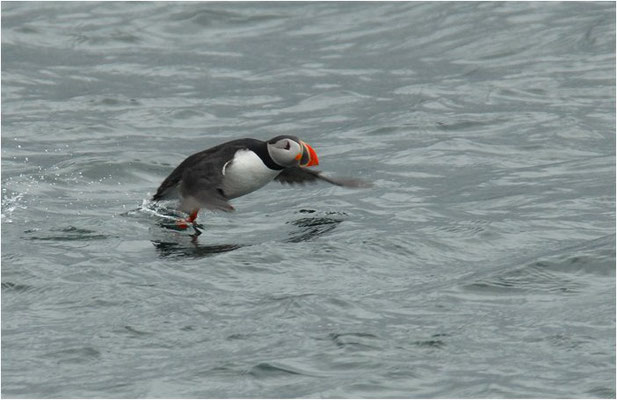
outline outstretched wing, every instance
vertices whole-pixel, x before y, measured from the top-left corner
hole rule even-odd
[[[274,179],[277,181],[284,184],[288,184],[292,185],[297,184],[303,185],[307,183],[314,183],[321,180],[338,186],[350,188],[364,188],[372,186],[369,182],[357,179],[349,178],[334,178],[326,176],[320,171],[301,167],[292,167],[282,170],[281,173]]]

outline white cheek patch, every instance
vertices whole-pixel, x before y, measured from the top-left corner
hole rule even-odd
[[[271,152],[270,151],[270,155],[274,162],[279,165],[284,166],[290,165],[290,164],[293,159],[293,152],[289,150],[286,150],[278,148],[273,148]]]

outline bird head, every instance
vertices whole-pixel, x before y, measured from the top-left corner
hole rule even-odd
[[[270,139],[267,143],[267,147],[269,155],[275,163],[283,167],[291,167],[295,166],[308,167],[318,165],[319,163],[317,155],[315,151],[312,147],[295,136],[284,135]]]

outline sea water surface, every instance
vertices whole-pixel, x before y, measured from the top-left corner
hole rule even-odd
[[[570,397],[615,398],[615,3],[423,3],[329,3],[2,2],[2,397],[43,397],[234,397],[380,397]],[[295,188],[274,184],[232,202],[237,211],[231,214],[203,212],[198,216],[204,232],[199,238],[173,228],[173,203],[156,205],[148,201],[161,181],[189,154],[238,137],[269,138],[282,134],[295,134],[316,148],[323,172],[369,180],[374,187],[352,190],[322,184]]]

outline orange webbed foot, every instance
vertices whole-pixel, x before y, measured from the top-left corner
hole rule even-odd
[[[195,209],[190,213],[189,217],[185,219],[183,218],[176,221],[176,226],[182,230],[187,229],[191,224],[197,232],[201,233],[196,227],[196,221],[195,223],[199,210],[200,209]]]
[[[177,227],[183,230],[188,228],[189,224],[188,224],[186,219],[180,219],[175,222],[175,223]]]

